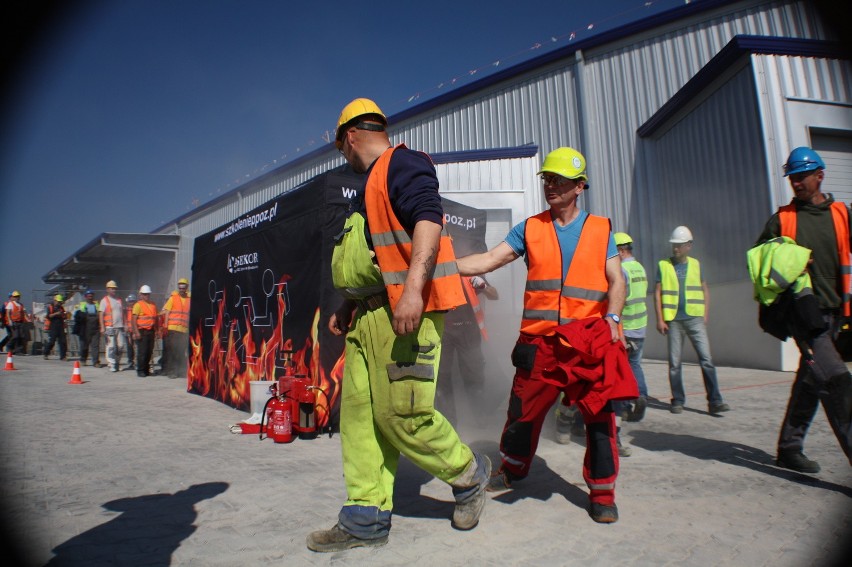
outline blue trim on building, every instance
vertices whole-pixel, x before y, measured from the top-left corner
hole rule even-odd
[[[674,115],[711,84],[724,71],[746,54],[763,54],[840,59],[848,59],[849,55],[840,42],[832,42],[817,40],[763,36],[737,35],[648,120],[637,129],[637,134],[643,138],[651,136]]]
[[[528,144],[523,146],[481,150],[471,150],[439,153],[430,155],[434,164],[458,163],[465,162],[534,157],[537,154],[539,149],[537,145],[533,144]]]

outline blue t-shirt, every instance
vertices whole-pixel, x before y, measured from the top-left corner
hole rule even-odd
[[[693,318],[693,316],[687,314],[685,310],[686,304],[685,292],[688,263],[685,261],[681,263],[673,263],[678,282],[678,287],[679,291],[677,312],[673,320],[684,320]],[[658,263],[656,271],[656,283],[661,283],[662,279],[660,268]],[[702,272],[701,282],[704,283],[703,274]]]
[[[589,213],[581,210],[579,215],[566,226],[560,226],[557,222],[552,223],[555,228],[562,256],[562,279],[564,280],[576,249],[584,223]],[[515,253],[523,257],[527,263],[525,240],[525,231],[526,219],[511,229],[505,240]],[[606,259],[612,258],[618,254],[614,239],[610,232],[607,248]]]

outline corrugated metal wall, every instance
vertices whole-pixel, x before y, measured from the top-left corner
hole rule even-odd
[[[642,243],[640,260],[647,265],[670,254],[669,235],[677,225],[688,225],[696,239],[696,251],[706,267],[708,283],[742,280],[746,275],[741,253],[752,245],[760,230],[754,220],[765,216],[769,203],[769,189],[763,170],[765,152],[751,66],[746,66],[698,106],[656,140],[641,140],[651,147],[642,154],[647,158],[636,167],[646,170],[649,181],[634,194],[639,201],[654,205],[633,210],[638,212],[629,225],[629,232]]]
[[[727,6],[635,37],[628,37],[585,54],[585,62],[572,56],[438,108],[428,114],[391,127],[393,141],[405,141],[411,147],[432,153],[517,146],[529,143],[538,144],[541,156],[561,145],[575,145],[587,154],[593,190],[588,195],[587,207],[595,213],[610,216],[616,226],[625,226],[635,185],[634,158],[637,129],[736,34],[771,35],[828,39],[808,2],[770,2],[748,1]],[[298,171],[286,171],[263,187],[253,182],[240,189],[241,201],[236,212],[230,205],[225,212],[210,208],[203,216],[181,224],[180,234],[191,238],[220,226],[267,200],[343,162],[339,155],[333,150]]]

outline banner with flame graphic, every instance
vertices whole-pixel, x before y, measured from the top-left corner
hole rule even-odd
[[[350,203],[362,191],[363,177],[345,167],[319,176],[217,229],[195,239],[190,322],[190,354],[188,364],[188,391],[215,399],[238,409],[247,411],[250,406],[250,381],[274,380],[289,373],[306,375],[317,389],[317,426],[337,425],[343,361],[343,338],[332,335],[327,328],[328,318],[340,303],[340,295],[333,289],[330,273],[330,260],[335,235],[341,231]],[[288,368],[287,360],[291,357],[293,368]]]

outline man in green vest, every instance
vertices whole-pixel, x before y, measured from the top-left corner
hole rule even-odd
[[[622,270],[627,284],[627,296],[621,319],[627,346],[629,363],[636,379],[640,395],[634,402],[624,402],[627,406],[627,421],[638,422],[643,419],[646,411],[648,391],[641,363],[647,324],[647,308],[645,300],[647,293],[648,284],[645,268],[633,257],[633,240],[629,234],[622,232],[616,232],[614,237],[621,261]]]
[[[709,291],[702,275],[699,260],[689,257],[693,242],[692,232],[685,226],[678,226],[673,231],[669,241],[672,245],[672,257],[659,261],[656,275],[655,296],[655,305],[657,317],[657,330],[668,338],[669,378],[672,395],[670,411],[674,414],[681,414],[686,401],[682,378],[681,359],[684,336],[688,337],[698,356],[708,400],[709,413],[716,414],[730,410],[729,405],[724,402],[720,392],[715,367],[712,361],[706,327],[706,322],[709,311]]]

